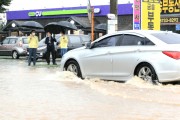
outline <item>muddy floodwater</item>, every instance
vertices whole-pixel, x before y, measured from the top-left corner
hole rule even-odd
[[[49,65],[49,66],[44,62],[37,62],[37,66],[27,66],[27,61],[24,59],[16,60],[1,58],[0,61],[0,120],[180,120],[180,85],[178,84],[174,85],[170,84],[166,85],[160,85],[156,86],[146,83],[138,78],[135,77],[125,83],[116,82],[112,81],[104,81],[97,78],[93,79],[88,79],[82,80],[78,78],[71,73],[67,72],[61,72],[59,67],[60,65],[59,61],[57,66]]]

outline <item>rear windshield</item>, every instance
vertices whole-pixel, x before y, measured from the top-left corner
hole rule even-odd
[[[70,43],[75,44],[81,44],[81,40],[79,36],[69,36],[70,42]]]
[[[180,44],[180,34],[174,33],[170,33],[166,32],[168,33],[152,33],[152,35],[164,42],[168,44]]]
[[[45,45],[45,41],[46,37],[44,38],[43,39],[39,41],[39,46],[41,46]]]
[[[90,38],[87,34],[87,36],[82,36],[83,43],[84,42],[90,42]]]

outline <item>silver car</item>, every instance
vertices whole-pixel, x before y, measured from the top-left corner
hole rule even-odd
[[[27,52],[28,42],[27,37],[23,37],[9,36],[11,37],[7,37],[1,42],[0,43],[0,56],[12,56],[13,59],[17,59],[21,56],[26,56]]]
[[[153,31],[149,30],[145,31],[141,30],[136,31],[131,30],[129,31],[120,31],[113,34],[109,34],[102,37],[98,39],[93,42],[88,44],[84,47],[70,51],[64,55],[61,61],[61,70],[65,70],[74,72],[78,76],[83,78],[88,77],[88,78],[97,77],[101,79],[110,80],[125,81],[131,78],[136,75],[146,81],[149,81],[153,83],[160,82],[165,82],[180,81],[180,35],[175,33],[164,31]]]

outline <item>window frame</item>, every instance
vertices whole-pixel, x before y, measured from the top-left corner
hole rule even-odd
[[[13,45],[11,44],[16,44],[18,39],[16,38],[9,38],[9,40],[8,44]],[[16,43],[12,43],[12,40],[16,41],[14,42]]]
[[[9,44],[10,38],[7,38],[3,40],[2,43],[5,44]],[[8,40],[8,42],[6,43],[3,42],[6,40]]]
[[[126,33],[124,35],[123,33],[123,38],[121,44],[120,42],[119,46],[150,46],[155,45],[153,42],[146,37],[141,35],[135,34],[134,34],[130,33],[132,34],[128,33],[130,34]],[[125,36],[129,36],[138,37],[142,39],[138,41],[137,38],[135,42],[137,44],[126,44],[128,45],[123,44],[124,38]],[[148,41],[149,41],[153,44],[148,45],[145,43]],[[141,42],[141,44],[138,43]]]
[[[117,46],[118,41],[116,37],[123,37],[121,36],[124,34],[118,34],[116,35],[108,36],[94,43],[93,48],[104,47],[110,47]],[[116,38],[115,44],[113,45],[109,44],[108,46],[108,43],[110,42],[107,42],[113,39],[111,38]],[[103,41],[106,40],[108,41],[106,41],[107,43],[106,42],[107,45],[106,45],[102,46],[104,45],[100,46],[100,45],[102,42]],[[121,38],[121,39],[122,39],[123,38]],[[99,45],[98,46],[98,44],[99,44]]]

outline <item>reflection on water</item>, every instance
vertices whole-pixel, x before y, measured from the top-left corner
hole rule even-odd
[[[81,80],[81,79],[76,77],[73,73],[67,72],[59,72],[59,66],[49,66],[42,62],[37,63],[37,66],[33,67],[34,66],[28,67],[24,60],[15,61],[17,60],[6,60],[0,59],[0,120],[103,120],[172,120],[179,120],[180,116],[180,85],[161,85],[156,86],[145,82],[139,78],[135,77],[125,83],[121,83],[112,81],[107,81],[99,80],[98,78]]]

